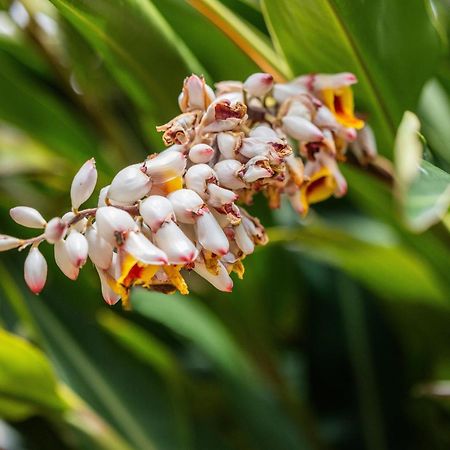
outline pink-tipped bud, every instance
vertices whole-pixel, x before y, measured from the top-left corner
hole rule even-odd
[[[44,257],[37,247],[32,247],[25,261],[24,268],[24,276],[26,283],[30,289],[34,294],[39,294],[45,286],[47,275],[47,263]]]
[[[46,224],[45,220],[39,212],[35,209],[30,207],[24,206],[19,206],[11,209],[10,214],[11,218],[17,223],[23,226],[30,228],[44,228]]]
[[[206,267],[204,263],[200,262],[196,262],[195,266],[193,270],[199,275],[213,285],[217,289],[221,291],[227,292],[231,292],[233,287],[233,282],[226,269],[224,265],[220,262],[218,262],[218,274],[216,275],[212,274]]]
[[[332,74],[319,74],[315,75],[313,82],[313,86],[314,90],[332,89],[336,89],[341,87],[353,85],[353,84],[357,83],[357,79],[355,75],[351,73],[347,72]]]
[[[113,253],[113,247],[105,240],[99,235],[94,224],[87,229],[85,234],[88,244],[88,253],[89,257],[94,264],[101,269],[105,270],[109,268],[111,264]]]
[[[102,296],[104,300],[107,304],[111,306],[115,304],[120,300],[120,296],[114,292],[110,285],[108,281],[111,277],[107,272],[96,266],[97,273],[98,273],[101,284],[101,288]]]
[[[166,253],[170,264],[185,264],[193,262],[198,257],[198,251],[194,245],[181,230],[175,222],[166,222],[155,233],[154,237],[156,245]]]
[[[64,238],[65,234],[67,230],[67,223],[62,218],[56,217],[50,220],[46,225],[44,234],[45,238],[50,244],[54,244]]]
[[[72,207],[75,209],[79,208],[81,204],[88,200],[94,191],[97,180],[97,172],[95,164],[95,160],[96,159],[92,158],[85,163],[79,170],[75,176],[72,182],[70,194],[71,196]]]
[[[210,146],[206,144],[198,144],[191,147],[189,151],[189,158],[192,162],[197,164],[200,163],[207,163],[211,160],[214,155],[214,149]]]
[[[153,195],[142,201],[139,208],[140,214],[143,218],[146,224],[151,228],[152,232],[156,232],[161,226],[165,222],[174,220],[175,216],[171,202],[167,198],[157,195]]]
[[[72,220],[77,216],[74,212],[70,211],[69,211],[62,216],[62,220],[69,226],[70,223],[72,223],[70,226],[71,229],[74,229],[80,232],[84,232],[88,222],[88,221],[87,217],[79,218],[75,221]]]
[[[125,211],[111,206],[106,206],[98,209],[96,213],[96,218],[97,230],[100,236],[113,246],[114,246],[118,243],[116,239],[118,235],[131,231],[138,231],[138,227],[132,216]]]
[[[18,238],[6,235],[0,235],[0,252],[10,250],[18,247],[23,244],[23,240],[22,240]]]
[[[273,76],[269,74],[265,73],[256,73],[249,76],[244,83],[243,86],[247,91],[250,96],[263,97],[272,89],[273,85]]]
[[[278,83],[274,85],[273,90],[273,96],[278,103],[281,104],[288,99],[299,94],[307,92],[306,86],[302,84],[298,84],[294,82],[289,83]]]
[[[196,192],[202,199],[206,200],[208,197],[207,188],[209,183],[213,183],[217,181],[217,177],[214,171],[211,167],[206,164],[197,164],[188,169],[185,175],[185,183],[187,188]]]
[[[68,278],[72,280],[76,280],[78,276],[79,272],[79,268],[75,266],[70,262],[67,251],[66,244],[65,240],[60,240],[55,243],[54,248],[54,254],[56,263],[60,269]]]
[[[204,78],[196,75],[191,75],[184,80],[183,89],[178,100],[180,108],[183,112],[194,110],[205,110],[210,103],[214,100],[214,92],[205,82]]]
[[[214,207],[220,207],[234,202],[238,199],[238,195],[231,190],[220,187],[214,184],[209,184],[208,191],[209,195],[208,204]]]
[[[162,250],[157,247],[141,233],[139,232],[130,231],[126,239],[123,249],[137,260],[145,264],[160,265],[168,264],[168,259],[166,254]]]
[[[334,130],[340,127],[340,125],[337,121],[334,114],[325,106],[323,105],[318,108],[316,113],[314,117],[314,124],[319,127],[328,128]]]
[[[86,237],[82,234],[76,230],[72,230],[69,234],[66,240],[66,245],[67,253],[69,260],[74,267],[80,268],[84,265],[87,259],[89,246]]]
[[[142,164],[133,164],[119,171],[112,181],[108,191],[108,197],[112,200],[122,203],[133,203],[145,196],[150,190],[152,186],[152,181],[146,173],[146,167]]]
[[[171,193],[167,198],[170,200],[177,220],[182,223],[190,224],[194,224],[199,211],[204,207],[204,201],[195,191],[188,189],[181,189]]]
[[[208,211],[197,217],[196,224],[197,239],[202,247],[218,255],[225,255],[229,249],[229,242],[224,232],[212,214]]]
[[[235,234],[235,240],[238,246],[242,251],[246,255],[253,253],[255,246],[253,240],[249,235],[246,230],[242,222],[234,228]]]
[[[234,159],[229,159],[218,162],[214,167],[214,170],[216,174],[219,181],[220,185],[230,189],[240,189],[245,187],[245,184],[239,176],[238,174],[243,170],[244,166],[238,161]]]
[[[283,130],[291,137],[300,141],[309,142],[317,142],[323,140],[323,135],[319,128],[317,127],[308,120],[298,116],[285,116],[282,120],[283,126]]]
[[[146,173],[151,179],[155,185],[167,182],[183,174],[186,167],[186,158],[182,153],[172,150],[166,150],[152,157],[151,157],[145,161]]]
[[[217,135],[217,145],[221,154],[228,159],[234,159],[241,144],[241,140],[242,138],[240,134],[236,134],[229,132],[222,132]]]

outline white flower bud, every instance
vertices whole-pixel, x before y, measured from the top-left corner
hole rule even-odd
[[[197,239],[202,247],[218,255],[224,255],[228,252],[229,246],[228,240],[224,232],[217,222],[213,215],[209,211],[205,211],[202,215],[198,216],[196,222],[196,227]]]
[[[88,243],[85,236],[76,230],[72,230],[69,234],[66,240],[66,248],[68,257],[71,264],[80,269],[85,263],[87,259],[88,253]]]
[[[22,245],[24,241],[18,238],[6,235],[0,235],[0,252],[10,250],[18,247]]]
[[[265,125],[259,125],[255,127],[250,131],[249,136],[249,137],[254,138],[263,138],[268,141],[275,139],[279,139],[279,137],[277,133],[270,127],[269,126],[264,124]]]
[[[214,149],[210,146],[206,144],[198,144],[191,147],[189,151],[189,158],[192,162],[197,164],[200,163],[206,163],[210,161],[214,155]]]
[[[217,181],[216,175],[213,169],[209,166],[205,164],[197,164],[189,168],[184,177],[185,183],[187,188],[196,192],[201,197],[205,200],[208,197],[207,192],[207,187],[208,183],[213,183]]]
[[[299,157],[294,156],[294,154],[289,154],[285,159],[286,165],[288,169],[289,175],[296,185],[299,186],[303,183],[304,177],[304,167],[302,159]]]
[[[193,262],[198,257],[198,251],[194,245],[186,236],[177,225],[175,222],[171,221],[163,224],[155,233],[154,237],[156,245],[166,253],[170,264],[184,264]]]
[[[253,253],[255,245],[253,241],[247,232],[242,222],[234,228],[235,234],[235,240],[238,246],[242,251],[246,255]]]
[[[289,98],[302,93],[306,93],[308,91],[304,85],[298,84],[292,82],[290,83],[284,83],[286,84],[279,83],[275,84],[273,88],[273,96],[278,103],[281,104]]]
[[[318,74],[314,76],[313,83],[314,90],[332,89],[336,89],[341,87],[353,85],[353,84],[357,83],[357,79],[355,75],[348,72],[333,74]]]
[[[120,300],[120,296],[116,293],[113,290],[108,282],[109,275],[103,270],[96,266],[97,273],[98,273],[101,284],[101,288],[102,296],[104,300],[107,304],[111,306],[115,304]]]
[[[221,291],[227,292],[231,292],[233,287],[233,282],[226,269],[222,263],[218,261],[218,274],[216,275],[212,274],[206,267],[204,263],[196,262],[193,270],[203,278],[213,285],[217,289]]]
[[[123,210],[110,206],[98,208],[96,215],[97,230],[100,236],[113,246],[117,245],[116,239],[117,233],[121,234],[130,231],[138,231],[138,227],[130,214]]]
[[[56,217],[50,220],[46,225],[44,234],[45,238],[50,244],[54,244],[64,238],[65,234],[67,230],[67,223],[62,218]]]
[[[106,270],[110,267],[112,261],[113,251],[113,247],[105,240],[99,235],[94,224],[87,229],[85,234],[88,244],[88,255],[91,260],[98,268]]]
[[[96,159],[92,158],[85,163],[79,170],[73,179],[70,192],[72,205],[73,209],[78,209],[81,204],[88,200],[94,191],[97,180],[97,171],[95,165],[95,160]]]
[[[325,106],[323,105],[318,108],[313,120],[315,125],[319,127],[328,128],[332,130],[339,129],[340,125],[337,121],[333,113]]]
[[[312,112],[311,110],[313,107],[309,99],[304,99],[304,101],[296,100],[291,102],[288,110],[286,116],[297,116],[305,119],[310,121],[312,116],[311,114]]]
[[[230,131],[236,128],[246,117],[247,108],[243,103],[237,102],[233,102],[228,99],[216,99],[208,108],[202,119],[200,126],[203,126],[203,131],[206,133]]]
[[[308,120],[298,116],[286,116],[282,118],[283,130],[290,136],[295,139],[302,141],[309,142],[317,142],[323,140],[323,135],[319,128],[318,128]]]
[[[39,294],[42,290],[46,282],[47,274],[47,263],[44,257],[37,247],[32,247],[25,261],[24,268],[24,276],[26,283],[30,289],[34,294]]]
[[[141,202],[139,209],[140,214],[143,218],[146,224],[150,227],[153,232],[156,232],[161,226],[164,222],[172,220],[176,217],[175,216],[171,202],[166,198],[158,195],[154,195],[147,198]]]
[[[270,178],[274,173],[269,164],[268,158],[261,156],[256,156],[251,159],[245,164],[244,172],[242,177],[245,182],[251,183],[260,179],[265,178]]]
[[[84,232],[85,229],[88,222],[88,220],[85,216],[70,225],[70,228],[76,230],[80,232]],[[62,220],[67,224],[69,224],[76,216],[75,212],[69,211],[63,215]]]
[[[180,189],[169,194],[167,198],[169,199],[173,207],[174,212],[178,221],[187,224],[194,224],[196,217],[204,206],[204,200],[195,192],[188,189]]]
[[[370,126],[366,124],[362,129],[358,132],[356,141],[352,143],[352,150],[358,160],[361,164],[365,164],[372,159],[376,157],[377,153],[377,149],[376,142],[373,132]]]
[[[151,179],[153,183],[158,184],[167,182],[183,174],[186,167],[186,158],[182,153],[171,150],[166,150],[153,157],[151,157],[145,161],[146,173]]]
[[[79,272],[79,268],[75,266],[70,262],[67,251],[66,244],[65,240],[60,240],[55,243],[54,248],[54,254],[56,263],[60,269],[68,278],[72,280],[76,280],[78,276]]]
[[[107,195],[112,200],[123,203],[133,203],[145,196],[150,191],[152,184],[152,180],[146,174],[146,167],[142,164],[133,164],[119,171],[112,181]]]
[[[24,206],[19,206],[11,209],[10,214],[11,218],[17,223],[23,226],[30,228],[44,228],[46,224],[45,220],[39,212],[35,209],[30,207]]]
[[[242,138],[240,134],[236,134],[229,132],[222,132],[217,135],[217,145],[221,154],[228,159],[235,159],[237,151],[241,144],[241,140]]]
[[[180,108],[183,112],[187,111],[200,109],[201,110],[205,110],[209,104],[213,101],[215,96],[213,91],[205,82],[204,78],[196,75],[191,75],[184,80],[183,89],[178,99]]]
[[[104,206],[108,206],[106,202],[110,185],[109,185],[102,188],[101,189],[99,193],[98,202],[97,206],[100,207]]]
[[[234,159],[227,159],[222,161],[221,161],[214,166],[214,170],[216,174],[219,181],[220,185],[230,189],[240,189],[246,186],[238,174],[243,171],[244,165],[238,161]]]
[[[220,207],[224,205],[232,203],[238,199],[238,195],[229,189],[225,189],[214,184],[209,184],[208,191],[209,195],[208,204],[214,207]]]
[[[137,260],[145,264],[160,265],[168,264],[168,259],[165,253],[146,238],[142,233],[138,232],[130,231],[127,236],[123,248],[126,252],[130,254]]]
[[[244,83],[243,86],[251,96],[262,97],[266,95],[273,87],[273,76],[269,74],[265,73],[256,73],[249,76]]]

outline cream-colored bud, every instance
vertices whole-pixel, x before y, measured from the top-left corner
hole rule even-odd
[[[209,211],[205,212],[197,217],[196,224],[197,239],[202,247],[218,255],[225,255],[228,251],[229,247],[229,243],[227,238],[221,227],[219,225],[214,217]]]
[[[44,234],[45,238],[50,244],[54,244],[64,238],[67,230],[67,223],[62,218],[56,217],[50,220],[46,225]]]
[[[141,215],[146,223],[154,233],[158,230],[164,222],[173,220],[175,217],[172,204],[168,199],[162,196],[152,195],[141,202],[139,209]]]
[[[160,265],[168,264],[168,259],[165,253],[151,242],[140,232],[130,231],[127,236],[123,248],[126,252],[130,254],[137,260],[145,264]]]
[[[207,189],[208,183],[213,183],[217,182],[217,177],[214,171],[211,167],[206,164],[197,164],[189,168],[184,177],[185,183],[187,188],[194,191],[201,197],[205,200],[208,196]]]
[[[76,230],[72,230],[69,234],[66,240],[66,248],[68,257],[71,264],[80,269],[85,263],[87,259],[89,246],[86,237],[82,234]]]
[[[30,228],[44,228],[46,224],[45,220],[39,212],[35,209],[30,207],[24,206],[19,206],[11,209],[10,214],[11,218],[17,223],[23,226]]]
[[[105,240],[98,234],[95,224],[87,229],[85,234],[88,244],[88,253],[89,257],[94,264],[101,269],[105,270],[109,268],[111,264],[113,253],[113,247]]]
[[[218,262],[218,274],[216,275],[212,273],[208,270],[203,262],[196,262],[193,270],[199,275],[213,285],[217,289],[221,291],[227,292],[231,292],[233,287],[233,282],[226,269],[224,265],[220,262]]]
[[[47,263],[44,257],[37,247],[33,246],[30,251],[25,261],[24,268],[24,277],[27,284],[31,291],[35,294],[39,294],[45,286],[47,275]]]
[[[241,144],[242,137],[241,134],[237,134],[229,132],[222,132],[217,135],[217,145],[221,154],[228,159],[234,159]]]
[[[114,246],[121,243],[116,241],[118,236],[129,231],[138,231],[138,226],[131,216],[126,211],[110,206],[98,208],[96,215],[97,230],[101,237]]]
[[[70,262],[67,250],[66,243],[63,239],[55,243],[54,248],[54,254],[56,263],[60,269],[68,278],[72,280],[76,280],[78,276],[79,272],[79,268],[75,266]]]
[[[104,300],[107,304],[111,306],[115,304],[120,300],[120,296],[112,289],[109,282],[108,282],[111,277],[107,272],[96,266],[97,273],[98,273],[101,284],[101,288],[102,296]]]
[[[306,142],[319,142],[323,140],[323,135],[319,128],[312,123],[308,120],[298,116],[286,116],[282,118],[283,127],[283,131],[287,133],[291,137],[298,140]]]
[[[262,97],[266,95],[273,87],[273,76],[269,74],[265,73],[256,73],[249,76],[244,83],[243,86],[251,96]]]
[[[211,160],[214,155],[214,149],[210,146],[206,144],[197,144],[192,147],[189,151],[189,158],[192,162],[197,164],[200,163],[207,163]]]
[[[171,150],[166,150],[154,156],[153,155],[145,161],[146,173],[155,184],[165,183],[183,174],[186,167],[186,158],[182,153]]]
[[[119,171],[112,181],[108,191],[108,198],[117,202],[126,203],[133,203],[145,196],[150,190],[152,186],[152,181],[146,173],[146,166],[142,164],[133,164]]]
[[[245,166],[235,159],[227,159],[222,161],[221,161],[214,166],[214,170],[216,174],[219,181],[220,185],[230,189],[240,189],[246,186],[239,175],[242,171]]]
[[[318,74],[314,76],[313,85],[314,90],[335,89],[346,86],[349,86],[357,83],[357,79],[355,75],[351,73],[347,72],[332,74]]]
[[[94,191],[97,180],[97,171],[95,165],[95,160],[96,159],[92,158],[85,163],[79,170],[75,176],[72,182],[70,194],[71,196],[72,207],[75,209],[79,208],[81,204],[88,200]]]
[[[0,252],[10,250],[18,247],[22,245],[23,245],[23,240],[22,240],[18,238],[6,235],[0,235]]]

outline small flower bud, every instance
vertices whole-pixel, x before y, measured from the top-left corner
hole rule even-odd
[[[247,109],[245,105],[239,102],[232,102],[227,99],[218,99],[210,104],[202,120],[201,125],[204,127],[203,131],[207,133],[216,132],[230,131],[237,127],[247,117],[246,113]]]
[[[313,81],[312,85],[315,90],[332,89],[336,89],[345,86],[349,86],[357,83],[357,79],[355,75],[351,73],[347,72],[335,74],[319,74],[315,75]]]
[[[209,211],[205,211],[202,215],[198,216],[196,222],[197,241],[207,250],[218,255],[225,255],[228,251],[229,247],[229,243],[227,238],[221,227],[219,225],[214,217]]]
[[[253,253],[255,245],[253,241],[247,232],[242,222],[234,228],[235,234],[235,240],[238,246],[242,251],[246,255]]]
[[[216,275],[210,272],[207,268],[204,263],[200,262],[196,262],[193,270],[199,275],[213,285],[217,289],[221,291],[227,292],[231,292],[233,287],[233,282],[226,269],[224,265],[220,262],[218,262],[218,274]]]
[[[251,96],[262,97],[266,95],[273,87],[273,76],[269,74],[265,73],[256,73],[249,76],[244,83],[243,86]]]
[[[377,148],[375,138],[372,130],[370,126],[366,124],[362,129],[358,131],[356,141],[352,143],[351,147],[353,152],[358,160],[362,164],[367,164],[367,162],[375,158],[377,154]]]
[[[165,222],[173,220],[175,216],[171,202],[166,198],[158,195],[154,195],[147,198],[141,202],[139,209],[140,214],[143,218],[146,224],[151,228],[152,232],[156,232],[161,226]]]
[[[110,185],[109,185],[102,188],[101,189],[99,193],[98,202],[97,206],[100,207],[104,206],[108,206],[106,202]]]
[[[79,272],[79,268],[75,266],[70,262],[67,251],[66,243],[63,239],[59,241],[55,242],[54,249],[55,262],[63,273],[71,280],[76,280],[78,276]]]
[[[76,230],[72,230],[69,234],[66,240],[66,248],[68,257],[71,264],[80,269],[85,263],[87,259],[89,246],[86,237],[82,234]]]
[[[219,181],[220,185],[230,189],[240,189],[246,186],[238,174],[243,170],[244,167],[245,166],[238,161],[234,159],[229,159],[218,162],[214,167],[214,170],[216,174]]]
[[[99,208],[96,213],[96,218],[97,230],[100,236],[113,246],[117,245],[116,237],[118,234],[122,234],[131,231],[138,231],[138,227],[131,215],[121,209],[110,206]]]
[[[171,150],[166,150],[158,154],[152,155],[145,161],[146,173],[156,185],[167,182],[177,177],[182,175],[186,167],[186,158],[182,153]]]
[[[281,104],[287,100],[291,97],[308,92],[304,85],[293,82],[290,83],[278,83],[274,85],[272,94],[276,101]]]
[[[314,124],[319,127],[324,128],[328,128],[332,130],[335,130],[341,126],[337,121],[333,113],[325,106],[323,105],[318,108],[316,113],[314,117]]]
[[[65,234],[67,230],[67,224],[62,218],[56,217],[50,220],[46,225],[44,234],[45,238],[50,244],[54,244],[58,241],[64,238]]]
[[[241,134],[236,134],[229,132],[222,132],[217,135],[217,145],[221,154],[228,159],[235,159],[237,151],[241,144],[242,137]]]
[[[127,236],[123,248],[126,252],[130,254],[137,260],[145,264],[160,265],[168,264],[168,259],[165,253],[151,242],[140,232],[130,231]]]
[[[210,146],[206,144],[197,144],[192,147],[189,151],[189,159],[194,163],[207,163],[211,160],[214,155],[214,149]]]
[[[196,75],[191,75],[184,80],[183,89],[178,99],[180,108],[183,112],[194,110],[205,110],[214,99],[215,96],[213,91],[205,82],[204,78]]]
[[[249,134],[249,137],[254,138],[263,138],[267,140],[268,141],[275,139],[279,139],[279,137],[275,131],[270,127],[267,125],[258,125],[251,130]]]
[[[26,283],[30,289],[34,294],[39,294],[42,290],[46,282],[47,274],[47,263],[44,257],[37,247],[32,247],[25,261],[24,268],[24,276]]]
[[[68,226],[71,222],[70,228],[76,230],[80,232],[84,232],[85,229],[88,222],[88,219],[85,217],[81,218],[77,218],[77,220],[73,222],[72,222],[74,218],[78,215],[71,211],[69,211],[63,215],[62,219]]]
[[[220,207],[224,205],[232,203],[238,199],[238,195],[231,190],[223,188],[211,183],[208,188],[209,197],[208,204],[214,207]]]
[[[18,238],[6,235],[0,235],[0,252],[10,250],[18,247],[22,245],[24,241]]]
[[[113,253],[113,247],[105,240],[99,235],[96,228],[94,224],[88,228],[85,234],[88,244],[88,253],[89,257],[94,264],[99,268],[105,270],[109,268],[111,264]]]
[[[317,142],[323,140],[323,135],[319,128],[306,119],[296,116],[285,116],[282,120],[283,125],[283,129],[287,134],[293,138],[301,141],[310,142]]]
[[[264,178],[270,178],[274,173],[269,164],[268,158],[261,156],[255,156],[246,163],[242,177],[243,181],[247,183],[251,183]]]
[[[72,182],[70,194],[71,196],[72,207],[75,209],[79,208],[81,204],[88,200],[94,191],[97,180],[97,171],[95,165],[95,160],[96,159],[92,158],[85,163],[79,170],[75,176]]]
[[[213,183],[217,181],[216,175],[214,171],[211,167],[206,164],[197,164],[189,168],[184,177],[186,186],[187,188],[196,192],[204,200],[208,198],[207,189],[208,183]]]
[[[109,198],[115,201],[123,203],[133,203],[145,196],[150,190],[152,185],[152,181],[146,173],[146,169],[145,165],[139,164],[135,164],[127,167],[118,172],[112,181],[107,194]]]
[[[173,207],[174,212],[178,221],[187,224],[194,224],[196,217],[204,206],[204,201],[197,193],[192,190],[186,189],[181,189],[171,193],[167,198],[169,199]]]
[[[97,273],[98,273],[101,284],[101,288],[102,296],[104,300],[107,304],[111,306],[115,304],[120,300],[120,296],[114,292],[110,285],[108,281],[111,277],[107,272],[96,266]]]
[[[17,223],[23,226],[30,228],[44,228],[46,224],[45,220],[39,212],[35,209],[30,207],[24,206],[19,206],[11,209],[10,214],[11,218]]]

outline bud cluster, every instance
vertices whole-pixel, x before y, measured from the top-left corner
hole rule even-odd
[[[281,195],[286,195],[295,210],[305,216],[310,205],[332,196],[341,197],[348,188],[338,166],[350,148],[362,164],[376,155],[375,140],[369,127],[353,114],[353,95],[350,86],[357,81],[354,75],[346,73],[332,75],[318,74],[302,76],[288,83],[275,83],[271,75],[257,72],[244,82],[226,81],[218,83],[215,91],[196,75],[186,78],[179,99],[181,114],[158,128],[167,147],[164,151],[149,155],[145,161],[126,167],[117,173],[109,185],[100,190],[97,207],[83,210],[78,208],[93,195],[98,178],[93,158],[86,162],[74,177],[71,188],[71,211],[47,222],[35,208],[21,206],[11,209],[10,214],[14,221],[26,227],[43,229],[42,234],[28,240],[0,234],[0,251],[32,246],[25,262],[25,282],[36,295],[44,288],[48,264],[37,246],[44,241],[53,244],[56,264],[67,277],[74,281],[89,258],[98,272],[105,302],[112,305],[120,299],[127,306],[131,287],[137,285],[167,293],[178,291],[187,295],[188,288],[183,275],[193,270],[221,291],[231,291],[233,284],[230,274],[234,271],[241,279],[244,273],[243,258],[268,241],[264,229],[257,218],[251,216],[242,206],[251,204],[255,194],[261,191],[267,198],[271,208],[279,208]]]

